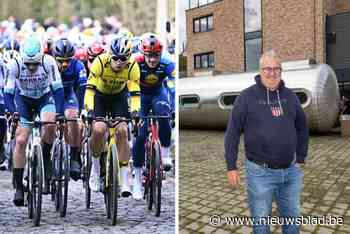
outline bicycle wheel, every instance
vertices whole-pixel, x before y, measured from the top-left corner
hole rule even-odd
[[[68,191],[68,186],[70,174],[69,173],[70,169],[70,165],[68,145],[64,143],[61,144],[63,145],[61,153],[62,157],[61,157],[63,165],[63,171],[62,169],[63,176],[61,177],[62,179],[63,184],[62,189],[63,191],[62,198],[60,206],[60,215],[61,217],[65,217],[67,209]]]
[[[108,175],[108,191],[109,205],[111,220],[111,225],[115,226],[117,221],[118,201],[118,194],[119,182],[119,178],[118,163],[119,165],[118,156],[118,152],[116,146],[117,145],[112,144],[110,150],[111,150],[109,167],[108,170],[109,170]]]
[[[27,188],[27,199],[28,215],[29,219],[32,219],[33,217],[33,195],[32,182],[33,178],[32,174],[32,165],[33,163],[31,157],[26,156],[26,157],[28,160],[26,168],[27,182],[26,184]],[[15,189],[15,184],[14,187]]]
[[[82,179],[83,177],[83,187],[85,194],[85,199],[86,209],[88,209],[90,208],[91,196],[91,190],[89,186],[89,181],[90,177],[91,167],[92,161],[91,163],[91,158],[88,141],[85,141],[83,146],[82,155],[82,161],[83,169],[82,167],[83,174]]]
[[[147,179],[145,185],[145,190],[147,190],[146,198],[147,200],[148,210],[152,210],[153,202],[154,198],[153,197],[154,193],[153,192],[153,183],[155,171],[155,162],[153,153],[149,144],[150,144],[148,141],[147,148],[147,155],[146,157],[148,161],[148,164],[146,164],[148,172]]]
[[[53,154],[54,152],[53,158],[53,162],[54,184],[54,188],[52,192],[54,193],[55,208],[56,212],[59,211],[60,205],[62,201],[62,184],[61,180],[62,176],[62,162],[61,145],[57,140],[54,145],[54,147]]]
[[[159,217],[160,216],[161,204],[161,198],[162,178],[162,169],[161,162],[160,147],[160,143],[158,142],[153,145],[154,165],[155,165],[154,172],[155,172],[153,181],[152,185],[154,206],[155,206],[155,216]]]
[[[33,220],[34,226],[39,226],[40,222],[41,215],[42,201],[42,194],[43,180],[44,172],[43,163],[42,150],[40,145],[35,145],[33,151],[33,155],[34,162],[32,165],[32,177],[31,184],[33,191]]]

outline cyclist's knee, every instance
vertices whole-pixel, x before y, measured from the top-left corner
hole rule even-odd
[[[104,123],[98,122],[94,124],[93,131],[92,133],[94,137],[96,137],[98,139],[104,139],[104,136],[106,131],[106,127]]]
[[[116,134],[119,140],[120,139],[127,139],[128,137],[128,128],[126,124],[124,123],[122,123],[118,125],[117,129]]]
[[[29,129],[21,128],[19,128],[16,132],[16,146],[20,148],[25,148],[28,140],[28,133]]]
[[[78,110],[76,109],[69,109],[65,110],[65,115],[67,119],[76,119],[78,116]]]

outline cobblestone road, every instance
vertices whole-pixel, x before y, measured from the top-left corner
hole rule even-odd
[[[26,207],[21,208],[17,208],[12,204],[13,192],[10,182],[10,173],[1,171],[0,174],[0,233],[54,233],[76,233],[74,234],[83,233],[175,233],[175,178],[169,174],[166,181],[163,181],[162,210],[160,217],[155,217],[153,213],[146,210],[146,206],[145,201],[136,201],[131,198],[120,198],[118,206],[118,221],[116,226],[110,226],[105,213],[105,207],[102,193],[92,193],[92,204],[89,210],[85,210],[85,200],[81,181],[75,182],[70,180],[69,189],[68,209],[66,217],[62,218],[54,210],[54,204],[48,195],[44,196],[41,223],[40,227],[33,227],[32,221],[28,219]]]
[[[246,226],[221,225],[213,226],[209,224],[209,216],[216,214],[224,216],[250,216],[245,189],[243,154],[243,144],[240,145],[239,166],[241,170],[241,185],[236,189],[229,187],[226,177],[226,165],[224,159],[224,149],[223,144],[224,132],[214,131],[197,131],[181,130],[180,134],[179,183],[179,226],[180,233],[251,233],[252,229]],[[309,154],[304,172],[304,189],[302,195],[302,215],[308,215],[317,217],[326,216],[343,217],[344,225],[307,225],[302,227],[302,232],[307,234],[350,233],[350,139],[331,134],[326,136],[311,136],[310,141]],[[272,226],[273,233],[281,233],[280,226]],[[273,206],[273,215],[277,215],[275,206]]]

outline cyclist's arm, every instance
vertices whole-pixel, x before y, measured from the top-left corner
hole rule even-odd
[[[49,81],[51,85],[50,86],[54,96],[56,111],[59,115],[64,115],[64,91],[60,73],[59,72],[58,67],[53,57],[49,56],[46,55],[45,58],[47,63],[49,65],[49,69],[47,70],[49,73]]]
[[[76,70],[77,72],[76,76],[77,78],[75,83],[75,87],[76,93],[79,103],[79,110],[82,110],[84,107],[84,96],[86,88],[87,82],[87,76],[85,66],[79,60],[76,64],[77,68]]]
[[[133,61],[133,62],[129,71],[128,80],[129,80],[137,84],[138,85],[139,85],[140,77],[140,68],[137,62]]]
[[[17,61],[12,60],[8,65],[9,69],[8,71],[8,75],[5,80],[4,92],[5,104],[6,110],[7,108],[10,113],[14,113],[16,110],[14,100],[15,91],[16,83],[15,85],[16,76],[17,78],[19,72],[18,69],[16,62]]]
[[[95,59],[90,69],[90,73],[88,79],[85,93],[84,102],[84,106],[86,110],[94,110],[94,99],[96,87],[97,86],[99,77],[102,72],[102,70],[100,62],[98,59]]]

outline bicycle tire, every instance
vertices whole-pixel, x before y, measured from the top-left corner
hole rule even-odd
[[[34,207],[33,205],[34,210],[33,215],[33,220],[34,226],[39,226],[40,222],[42,205],[42,194],[43,182],[44,172],[43,163],[42,150],[40,145],[35,145],[33,151],[33,156],[35,161],[33,169],[33,178],[35,178],[35,181],[31,181],[33,182],[33,199]]]
[[[149,160],[148,179],[146,184],[147,188],[147,204],[148,210],[152,210],[153,204],[153,194],[154,196],[153,189],[153,183],[155,171],[155,163],[152,150],[150,145],[149,144],[148,146],[147,154],[147,159]],[[148,143],[150,144],[150,142]]]
[[[62,201],[62,184],[61,180],[62,174],[62,163],[61,146],[57,140],[54,145],[54,155],[53,159],[55,179],[54,184],[54,192],[55,208],[56,212],[58,212],[60,208],[60,205]]]
[[[118,165],[119,167],[118,153],[117,148],[115,144],[111,144],[111,155],[112,159],[110,164],[109,167],[112,171],[113,172],[109,173],[110,178],[109,181],[110,205],[111,225],[115,226],[117,221],[118,205],[118,199],[119,179],[119,174]]]
[[[162,169],[161,160],[160,147],[160,143],[158,142],[153,145],[153,151],[155,167],[155,171],[152,187],[153,185],[153,199],[155,210],[155,216],[159,217],[160,216],[161,206],[161,199],[162,179]]]
[[[27,189],[27,199],[28,215],[29,219],[32,219],[33,217],[33,202],[32,185],[31,187],[32,182],[30,181],[34,180],[32,178],[32,169],[31,171],[32,165],[32,159],[31,161],[30,157],[26,156],[27,160],[29,158],[26,169],[27,179],[27,185],[26,183]]]
[[[61,150],[62,155],[61,159],[63,159],[63,167],[64,169],[62,170],[63,174],[63,185],[62,187],[63,191],[62,198],[60,206],[60,215],[61,217],[65,217],[67,209],[68,191],[69,181],[70,175],[69,170],[70,172],[70,165],[68,145],[64,143],[63,142],[62,152]]]
[[[86,209],[88,209],[90,208],[91,200],[91,190],[89,186],[89,182],[91,169],[92,161],[90,153],[88,141],[85,141],[83,147],[82,153],[83,177],[82,175],[83,181],[83,187],[85,195],[85,201]]]

